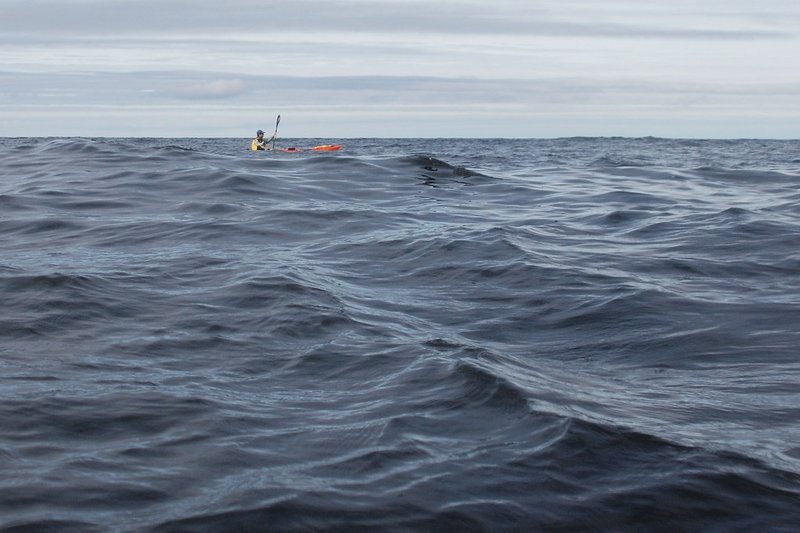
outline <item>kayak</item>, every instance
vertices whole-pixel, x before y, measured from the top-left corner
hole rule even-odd
[[[336,144],[334,145],[319,145],[308,148],[307,150],[312,151],[339,151],[343,146]],[[287,152],[301,152],[305,150],[303,148],[293,147],[286,148],[278,148],[274,151]]]

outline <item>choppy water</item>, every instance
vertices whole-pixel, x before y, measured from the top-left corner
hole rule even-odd
[[[246,139],[0,139],[0,528],[23,531],[434,530],[698,530],[797,531],[800,506],[800,141],[588,140],[347,140],[343,152],[321,155],[248,153]]]

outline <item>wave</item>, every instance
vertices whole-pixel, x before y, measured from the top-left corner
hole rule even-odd
[[[270,526],[279,529],[580,529],[593,530],[789,528],[798,522],[797,367],[800,227],[795,142],[644,139],[459,140],[448,139],[348,140],[345,151],[327,154],[250,152],[242,139],[0,139],[0,376],[0,464],[0,528],[175,531]]]

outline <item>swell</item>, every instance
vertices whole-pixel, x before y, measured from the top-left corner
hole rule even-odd
[[[342,154],[253,154],[241,140],[2,140],[0,292],[4,306],[0,319],[1,446],[0,528],[123,529],[122,515],[139,530],[181,531],[274,525],[275,529],[448,529],[491,530],[790,529],[797,521],[798,330],[796,144],[648,139],[488,140],[354,140]]]
[[[793,502],[797,496],[795,477],[773,472],[733,456],[717,456],[698,450],[676,447],[644,435],[574,422],[568,424],[555,445],[533,451],[520,444],[510,443],[508,452],[489,469],[478,457],[470,464],[453,457],[448,465],[426,464],[429,474],[411,486],[400,483],[389,495],[334,487],[264,494],[265,503],[245,506],[232,504],[226,512],[205,512],[155,525],[153,531],[212,529],[220,527],[256,527],[265,523],[282,530],[357,528],[463,528],[481,530],[529,528],[599,530],[615,529],[635,531],[643,527],[739,528],[760,527],[777,530],[790,529],[797,515]],[[361,504],[354,506],[351,499],[358,497]]]
[[[629,429],[538,412],[519,389],[482,368],[461,363],[451,367],[439,394],[423,398],[399,397],[402,407],[393,402],[354,411],[344,421],[332,408],[331,417],[271,428],[256,405],[242,411],[229,396],[224,402],[164,396],[104,396],[102,408],[94,400],[59,398],[5,404],[4,413],[24,439],[49,426],[51,447],[22,450],[27,457],[38,454],[48,457],[55,473],[96,473],[100,482],[61,495],[58,474],[44,484],[17,483],[14,496],[7,494],[1,499],[10,518],[31,501],[47,501],[64,524],[80,521],[73,506],[94,507],[94,518],[83,517],[82,526],[103,528],[119,509],[118,498],[125,498],[125,511],[139,516],[137,529],[161,531],[199,530],[263,525],[290,530],[354,528],[434,528],[455,526],[481,529],[520,528],[637,529],[643,527],[734,527],[738,524],[784,529],[797,519],[798,478],[737,455],[681,446]],[[14,517],[9,525],[33,527],[41,522]],[[301,396],[283,396],[284,410],[300,404]],[[89,461],[80,451],[89,445],[96,451]],[[216,503],[210,510],[196,504],[211,499]],[[417,378],[438,368],[420,368]],[[480,423],[480,438],[475,438],[475,423]],[[189,478],[194,482],[190,488],[180,482]],[[262,425],[257,435],[252,433],[254,424]]]
[[[33,275],[12,273],[0,276],[0,288],[8,305],[14,310],[14,314],[0,321],[0,336],[8,338],[56,336],[60,333],[72,331],[83,325],[89,325],[115,318],[130,317],[141,311],[127,299],[127,295],[123,290],[119,290],[113,280],[104,277],[79,274],[57,273]]]

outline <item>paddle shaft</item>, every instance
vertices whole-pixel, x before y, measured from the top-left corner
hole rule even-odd
[[[273,151],[275,148],[275,142],[277,134],[278,126],[280,122],[280,115],[277,116],[277,117],[275,129],[272,140],[273,146]]]

